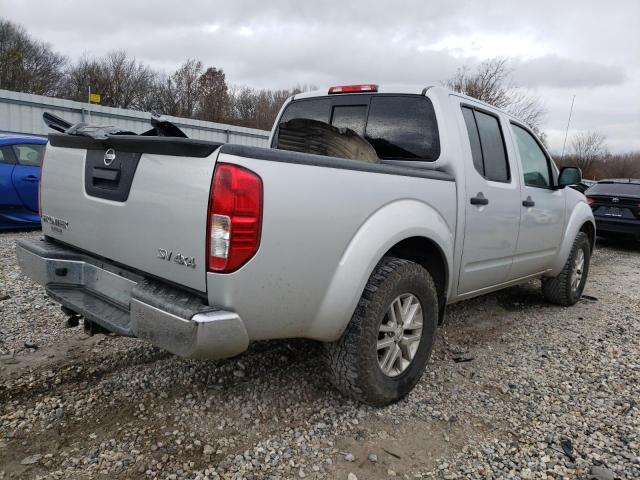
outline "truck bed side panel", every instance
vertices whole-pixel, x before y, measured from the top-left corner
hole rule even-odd
[[[264,205],[261,246],[255,257],[241,269],[231,274],[208,274],[208,294],[210,303],[236,311],[243,318],[251,340],[279,337],[309,337],[324,340],[333,339],[338,331],[334,324],[318,328],[319,314],[340,265],[341,260],[357,233],[366,230],[367,221],[383,219],[377,214],[389,215],[389,229],[369,244],[368,251],[361,251],[358,259],[372,268],[384,253],[377,250],[390,241],[427,233],[434,225],[446,231],[449,247],[453,246],[456,212],[456,185],[454,181],[426,178],[414,169],[416,176],[362,171],[308,164],[257,159],[224,153],[223,149],[218,161],[239,164],[256,172],[262,177],[264,188]],[[335,301],[355,305],[370,271],[363,275],[354,267],[352,283]],[[351,316],[354,308],[345,306],[331,321],[342,322]]]

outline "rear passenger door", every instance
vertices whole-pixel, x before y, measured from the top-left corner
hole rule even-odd
[[[15,158],[17,162],[12,175],[15,188],[25,208],[34,212],[38,212],[38,183],[40,175],[41,165],[41,156],[45,145],[35,144],[17,144],[12,146]]]
[[[468,104],[461,104],[461,111],[467,143],[463,141],[466,193],[464,201],[465,215],[465,227],[462,259],[459,278],[458,294],[462,295],[500,284],[507,280],[516,248],[520,218],[520,189],[507,153],[503,129],[509,125],[502,125],[499,115],[481,107]]]
[[[7,211],[16,209],[21,202],[13,185],[12,177],[15,165],[14,156],[10,146],[0,146],[0,212],[3,210]]]
[[[522,125],[512,122],[510,126],[522,170],[520,234],[512,268],[509,278],[515,279],[541,272],[551,267],[559,248],[563,234],[566,196],[563,189],[555,189],[555,171],[551,160],[533,134]]]

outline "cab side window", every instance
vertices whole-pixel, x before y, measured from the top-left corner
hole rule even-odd
[[[533,136],[526,130],[518,125],[512,124],[511,126],[515,136],[523,169],[524,182],[526,186],[545,188],[551,188],[551,172],[549,160]]]
[[[466,106],[462,109],[471,147],[473,162],[476,169],[485,179],[505,183],[510,181],[510,173],[504,140],[498,118],[490,114]]]

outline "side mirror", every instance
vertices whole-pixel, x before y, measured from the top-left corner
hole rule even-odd
[[[558,188],[563,188],[567,186],[576,184],[582,181],[582,174],[580,169],[576,167],[565,167],[561,169],[558,179]]]

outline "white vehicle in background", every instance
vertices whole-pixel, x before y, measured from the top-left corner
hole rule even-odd
[[[595,236],[594,217],[582,194],[566,186],[580,182],[580,171],[574,168],[557,169],[545,148],[524,124],[496,108],[436,86],[417,90],[386,90],[375,85],[352,85],[296,95],[285,104],[273,130],[270,149],[190,140],[168,122],[154,120],[154,129],[142,135],[47,120],[62,133],[50,134],[43,167],[41,194],[43,239],[18,241],[17,254],[24,272],[46,287],[48,294],[62,304],[73,320],[84,316],[85,328],[138,337],[181,356],[206,359],[237,356],[254,340],[301,337],[323,341],[329,377],[343,393],[376,406],[399,400],[413,388],[425,369],[445,305],[541,277],[542,290],[548,301],[567,306],[579,301],[585,284]]]

